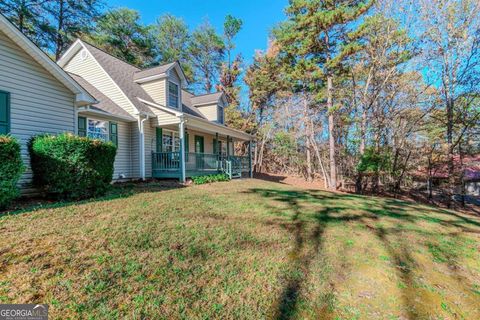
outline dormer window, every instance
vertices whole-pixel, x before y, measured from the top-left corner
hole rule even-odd
[[[173,108],[178,109],[179,107],[179,86],[176,84],[172,82],[169,82],[168,91],[169,91],[168,100],[168,106]]]
[[[223,107],[219,105],[217,108],[217,119],[218,123],[223,124],[224,122],[224,109]]]

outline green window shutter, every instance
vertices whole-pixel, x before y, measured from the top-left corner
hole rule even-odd
[[[213,139],[213,154],[217,154],[218,152],[218,144],[217,139]]]
[[[185,133],[185,152],[188,153],[189,153],[189,134],[187,133]]]
[[[10,131],[10,97],[9,93],[5,92],[0,92],[0,134],[4,135],[9,133]]]
[[[114,122],[110,122],[109,125],[109,138],[111,142],[117,146],[118,146],[118,124]]]
[[[78,136],[85,137],[87,136],[87,119],[84,117],[78,117]]]
[[[162,152],[163,148],[163,132],[162,128],[158,128],[157,126],[156,131],[156,151],[158,152]]]

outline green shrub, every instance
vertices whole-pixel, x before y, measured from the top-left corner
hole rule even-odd
[[[112,180],[116,153],[116,146],[112,143],[88,138],[75,136],[71,134],[62,134],[57,136],[47,135],[41,135],[32,138],[29,143],[29,148],[32,170],[34,174],[33,181],[36,186],[43,189],[49,195],[61,199],[83,199],[103,195],[108,189]]]
[[[209,175],[193,177],[192,180],[195,184],[204,184],[208,183],[225,181],[229,181],[229,179],[228,175],[224,174],[217,174],[213,175]]]
[[[17,184],[25,169],[24,165],[21,158],[20,149],[20,145],[16,139],[9,136],[0,135],[0,209],[3,209],[10,204],[12,200],[16,198],[19,194]]]
[[[390,161],[390,153],[381,150],[379,151],[371,147],[366,149],[364,154],[361,158],[357,166],[357,171],[366,174],[373,174],[388,170]]]

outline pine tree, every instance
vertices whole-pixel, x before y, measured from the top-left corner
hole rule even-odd
[[[86,33],[90,33],[93,29],[95,21],[100,15],[103,3],[99,0],[51,0],[47,2],[46,10],[51,18],[48,30],[51,46],[50,50],[54,53],[55,58],[58,60],[63,52],[74,38]]]
[[[193,32],[188,52],[194,69],[195,82],[199,85],[201,90],[205,93],[210,93],[215,83],[218,79],[218,76],[224,56],[225,45],[221,36],[217,34],[215,30],[207,20],[197,29]]]
[[[188,52],[188,48],[191,37],[188,27],[184,20],[169,14],[165,14],[158,18],[152,29],[153,36],[157,57],[158,63],[169,63],[175,61],[179,61],[189,82],[193,82],[193,69]]]
[[[109,11],[99,18],[95,31],[89,35],[89,40],[96,45],[117,57],[140,67],[146,66],[152,63],[154,58],[153,42],[149,31],[149,27],[142,25],[140,21],[140,15],[137,11],[125,8],[121,8]]]
[[[0,12],[5,15],[8,19],[18,27],[18,29],[39,46],[43,48],[48,48],[48,38],[44,32],[48,29],[49,23],[46,17],[47,10],[45,0],[2,0],[0,3]]]
[[[294,79],[298,90],[305,92],[317,92],[320,86],[325,87],[325,94],[319,98],[325,98],[328,114],[328,119],[330,171],[330,189],[337,189],[336,137],[335,132],[336,109],[335,102],[335,78],[342,71],[341,46],[346,37],[349,24],[365,13],[372,5],[373,0],[291,0],[286,10],[288,20],[275,31],[275,35],[278,40],[286,62],[289,66],[291,78]]]

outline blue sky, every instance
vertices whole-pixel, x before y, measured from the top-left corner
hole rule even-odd
[[[168,1],[158,0],[154,1],[136,0],[110,0],[107,4],[111,7],[126,7],[137,10],[141,13],[143,22],[147,24],[153,23],[157,17],[165,13],[170,13],[176,16],[181,17],[185,20],[191,29],[201,24],[204,19],[208,18],[212,25],[221,33],[224,18],[227,14],[231,14],[236,17],[242,19],[244,23],[243,28],[236,40],[237,46],[237,51],[242,53],[247,63],[250,62],[256,49],[265,49],[267,44],[267,39],[269,32],[273,26],[284,19],[283,9],[288,5],[288,0],[198,0]]]

